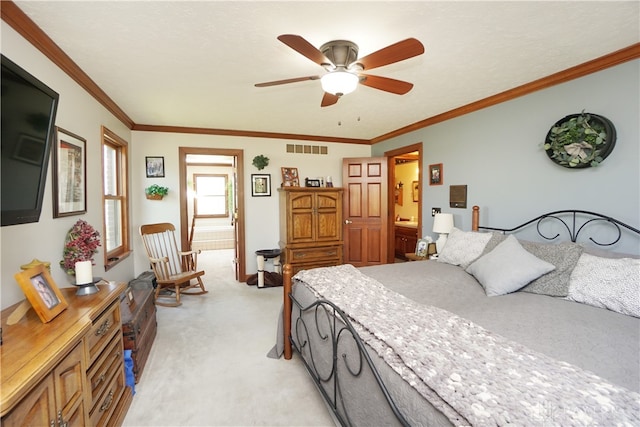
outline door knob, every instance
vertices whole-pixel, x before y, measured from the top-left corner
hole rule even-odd
[[[345,218],[344,223],[348,225],[348,224],[352,224],[353,221],[349,220],[350,219],[346,219]]]

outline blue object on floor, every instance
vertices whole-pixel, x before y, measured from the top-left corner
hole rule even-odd
[[[131,356],[132,350],[124,350],[124,356],[125,378],[125,382],[127,386],[131,387],[132,391],[132,395],[135,395],[135,378],[133,370],[134,368],[134,364],[133,360]]]

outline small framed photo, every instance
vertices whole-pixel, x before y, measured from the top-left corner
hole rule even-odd
[[[271,179],[270,174],[251,174],[252,192],[252,197],[267,197],[271,196]]]
[[[412,184],[412,198],[413,202],[419,202],[420,200],[420,189],[419,182],[417,181],[413,181]]]
[[[86,201],[87,197],[86,178],[86,140],[77,135],[57,126],[57,138],[53,153],[53,218],[84,214],[87,210]]]
[[[300,185],[299,177],[297,168],[289,167],[282,167],[281,170],[282,173],[283,187],[299,187]]]
[[[425,258],[429,257],[428,256],[428,241],[424,239],[419,239],[416,245],[416,248],[415,253],[416,257]]]
[[[145,156],[146,170],[146,177],[149,178],[161,177],[165,177],[164,158],[165,157]]]
[[[439,164],[435,164],[429,165],[429,185],[443,185],[443,164],[441,163]]]
[[[43,323],[47,323],[54,319],[56,316],[66,309],[68,305],[62,294],[54,282],[49,271],[43,263],[36,266],[15,274],[14,276],[32,307]]]

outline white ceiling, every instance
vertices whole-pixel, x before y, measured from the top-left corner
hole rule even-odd
[[[80,66],[136,124],[197,127],[369,139],[640,42],[640,2],[594,1],[472,1],[349,2],[283,1],[18,1],[14,2]],[[318,80],[264,88],[253,87],[255,83],[324,73],[322,68],[275,39],[280,34],[299,34],[317,47],[330,40],[347,39],[359,44],[361,57],[406,38],[415,37],[426,46],[423,55],[374,70],[373,74],[408,81],[416,86],[402,97],[362,86],[331,107],[321,108],[322,89]]]

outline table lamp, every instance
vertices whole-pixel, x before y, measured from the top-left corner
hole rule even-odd
[[[436,242],[437,253],[440,253],[446,242],[447,236],[450,232],[454,225],[453,216],[452,214],[444,213],[437,213],[434,218],[433,228],[433,232],[439,234],[439,237]]]

